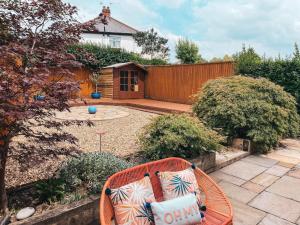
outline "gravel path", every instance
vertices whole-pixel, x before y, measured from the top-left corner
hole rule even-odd
[[[108,107],[112,107],[113,110],[120,110],[129,114],[128,116],[110,120],[94,121],[94,127],[82,126],[76,126],[66,127],[65,130],[71,133],[79,139],[78,143],[81,151],[86,152],[99,151],[99,137],[95,132],[106,132],[102,138],[102,151],[110,152],[120,157],[125,157],[139,150],[137,139],[138,135],[143,127],[150,122],[151,118],[158,116],[157,114],[136,110],[124,107],[114,106],[106,106]],[[45,179],[52,175],[59,167],[66,157],[62,156],[58,158],[53,156],[42,156],[42,161],[37,162],[35,158],[31,158],[31,164],[22,166],[15,160],[9,158],[7,164],[7,168],[6,181],[7,187],[12,187],[35,181],[41,179]]]

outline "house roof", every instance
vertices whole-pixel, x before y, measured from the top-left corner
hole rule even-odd
[[[94,19],[90,21],[89,21],[86,23],[93,22],[94,22],[94,28],[91,28],[87,30],[84,30],[83,33],[99,33],[104,34],[102,33],[125,35],[132,35],[138,32],[139,31],[127,25],[112,17],[109,17],[108,20],[108,24],[104,26],[105,25],[101,22],[101,18],[99,16]],[[105,27],[105,31],[104,29]]]
[[[128,65],[132,65],[132,64],[140,68],[145,71],[147,71],[145,67],[143,65],[132,62],[128,62],[124,63],[120,63],[114,64],[103,68],[120,68]]]

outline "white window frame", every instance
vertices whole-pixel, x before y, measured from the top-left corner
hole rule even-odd
[[[121,37],[119,36],[109,36],[109,43],[110,47],[115,48],[121,48]]]

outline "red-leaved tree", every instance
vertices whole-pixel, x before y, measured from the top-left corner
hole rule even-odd
[[[73,55],[66,53],[67,46],[76,43],[80,38],[80,32],[83,27],[76,19],[76,8],[59,0],[0,0],[0,119],[0,207],[3,212],[7,211],[7,197],[5,189],[5,171],[8,154],[12,154],[17,148],[22,150],[24,155],[33,151],[40,151],[45,154],[57,154],[68,151],[70,147],[65,147],[59,143],[66,142],[76,144],[76,138],[70,134],[63,131],[63,126],[82,123],[77,121],[60,121],[53,119],[56,111],[69,110],[69,98],[79,90],[79,85],[75,80],[70,69],[79,66]],[[13,145],[12,138],[20,135],[25,136],[28,141],[20,146]],[[35,100],[38,95],[46,96],[44,100]],[[51,129],[51,133],[44,130]]]

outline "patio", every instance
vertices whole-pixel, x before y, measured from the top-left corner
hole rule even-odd
[[[267,155],[256,156],[252,155],[210,174],[209,174],[221,187],[230,199],[234,209],[234,224],[237,225],[296,225],[300,225],[300,194],[299,190],[300,184],[300,140],[287,140],[283,143],[286,147],[284,148],[280,147],[277,151],[273,151]]]

